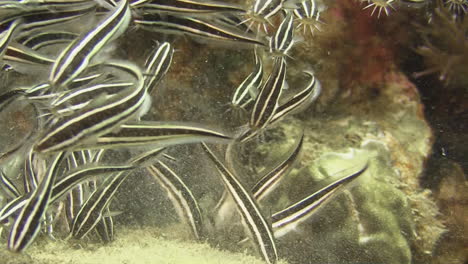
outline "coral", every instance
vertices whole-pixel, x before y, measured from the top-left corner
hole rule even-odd
[[[424,44],[416,48],[416,52],[423,57],[427,68],[425,70],[415,73],[413,77],[420,77],[425,75],[437,73],[439,80],[447,86],[452,87],[448,84],[456,84],[463,85],[468,83],[466,76],[468,76],[468,70],[466,67],[466,61],[468,61],[468,19],[460,21],[453,17],[449,10],[438,1],[438,6],[434,11],[434,13],[428,25],[418,27]]]

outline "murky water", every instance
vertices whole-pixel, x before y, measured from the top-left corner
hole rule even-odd
[[[0,3],[0,52],[2,65],[0,91],[0,221],[1,263],[375,263],[466,263],[466,143],[466,71],[468,23],[464,16],[468,7],[467,1],[355,0],[219,1],[33,1]]]

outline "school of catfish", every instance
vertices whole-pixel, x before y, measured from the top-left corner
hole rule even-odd
[[[284,95],[291,49],[301,40],[295,34],[311,34],[320,29],[320,13],[325,7],[314,0],[255,0],[248,6],[220,2],[195,0],[13,0],[0,2],[0,58],[3,74],[15,72],[31,80],[29,86],[2,85],[0,92],[0,113],[20,101],[35,109],[32,128],[20,141],[0,149],[0,218],[2,239],[10,251],[23,252],[37,239],[56,236],[62,239],[96,237],[107,243],[114,239],[114,215],[109,206],[119,189],[136,170],[144,168],[167,193],[181,221],[189,226],[195,240],[209,240],[206,231],[207,220],[229,224],[229,217],[223,215],[238,212],[242,219],[246,236],[266,263],[276,263],[279,258],[275,242],[306,219],[335,194],[365,171],[367,165],[277,212],[263,210],[261,204],[265,196],[274,195],[274,190],[295,164],[300,154],[304,139],[300,138],[285,159],[259,178],[255,186],[246,186],[235,172],[209,144],[226,146],[226,157],[236,146],[260,140],[265,132],[287,116],[307,107],[320,95],[321,87],[310,68],[303,71],[307,81],[290,98]],[[152,31],[162,35],[176,34],[187,36],[193,40],[224,48],[224,44],[238,45],[250,52],[254,63],[252,71],[232,92],[230,107],[248,116],[248,121],[238,133],[226,133],[200,124],[144,119],[152,104],[152,98],[171,66],[172,59],[177,53],[170,42],[158,43],[149,54],[143,66],[128,60],[114,59],[108,54],[117,39],[124,38],[128,30]],[[189,185],[173,169],[181,157],[171,157],[164,152],[176,144],[195,144],[210,158],[225,188],[214,215],[204,213]],[[133,155],[119,165],[106,162],[108,152],[128,151]],[[20,160],[20,174],[11,175],[6,167],[13,160]],[[62,234],[53,228],[60,220],[68,225],[67,234]],[[271,66],[271,72],[263,72],[266,64]]]

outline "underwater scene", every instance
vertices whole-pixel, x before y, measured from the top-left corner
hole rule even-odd
[[[0,0],[0,264],[182,264],[187,263],[218,264],[468,264],[468,143],[468,0]]]

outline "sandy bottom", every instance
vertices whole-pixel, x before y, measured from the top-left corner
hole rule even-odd
[[[175,264],[181,263],[224,264],[265,264],[260,258],[240,253],[235,253],[214,249],[207,244],[191,243],[186,241],[168,240],[161,238],[161,234],[149,229],[140,229],[136,230],[119,230],[115,241],[106,245],[87,242],[89,243],[75,244],[70,241],[44,241],[41,243],[34,243],[24,254],[17,254],[11,253],[3,249],[0,252],[0,263],[11,264],[82,264]],[[281,263],[286,264],[283,260]]]

